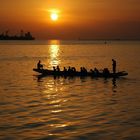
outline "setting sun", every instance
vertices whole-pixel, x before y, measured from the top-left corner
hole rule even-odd
[[[51,16],[51,20],[55,21],[58,20],[58,14],[56,13],[51,13],[50,18]]]
[[[50,9],[52,10],[48,10],[50,14],[50,17],[52,21],[57,21],[59,17],[59,13],[60,11],[56,9]]]

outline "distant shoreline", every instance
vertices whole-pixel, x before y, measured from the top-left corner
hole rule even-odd
[[[140,43],[140,40],[110,40],[112,39],[108,40],[103,40],[99,39],[97,40],[0,40],[0,45],[75,45],[90,44],[88,45],[94,44],[92,45],[98,44],[102,44],[106,45],[114,43],[120,43],[118,44],[122,43],[126,44],[131,43]]]

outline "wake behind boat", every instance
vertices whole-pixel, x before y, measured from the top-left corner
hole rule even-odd
[[[90,76],[91,77],[97,77],[110,78],[108,77],[112,78],[110,77],[115,78],[120,77],[128,75],[128,73],[124,71],[122,71],[114,73],[108,73],[102,72],[96,73],[93,71],[94,72],[89,71],[91,72],[85,72],[75,71],[71,72],[65,71],[56,71],[47,69],[43,69],[33,68],[33,71],[37,72],[41,74],[43,75],[41,76],[65,76],[63,77],[71,76],[76,77],[74,76],[86,77]]]

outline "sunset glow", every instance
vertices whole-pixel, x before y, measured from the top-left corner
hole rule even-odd
[[[52,10],[48,10],[48,11],[50,15],[51,20],[53,21],[57,21],[58,20],[60,11],[57,9],[50,9]]]
[[[26,1],[26,0],[21,2],[17,0],[12,1],[8,0],[1,2],[0,9],[0,19],[2,19],[0,23],[0,34],[4,32],[9,28],[9,33],[14,34],[21,30],[27,31],[31,31],[37,39],[43,39],[59,39],[79,39],[77,38],[86,39],[114,39],[118,38],[123,39],[140,38],[140,27],[139,29],[140,21],[140,0],[128,0],[126,3],[126,0],[116,0],[118,1],[110,0],[106,1],[100,0],[101,1],[94,0],[96,1],[86,0],[76,0],[76,2],[73,0],[69,1],[63,0],[53,1],[55,0],[49,1],[38,1],[40,0],[32,1],[34,0]]]
[[[58,20],[58,14],[57,13],[53,13],[49,16],[51,16],[51,20],[55,21]]]

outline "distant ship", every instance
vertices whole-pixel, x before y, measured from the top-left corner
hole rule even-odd
[[[20,35],[16,35],[12,36],[13,35],[8,35],[8,31],[7,31],[4,33],[0,34],[0,40],[35,40],[35,38],[30,34],[32,33],[28,32],[24,33],[21,29],[21,31]]]

